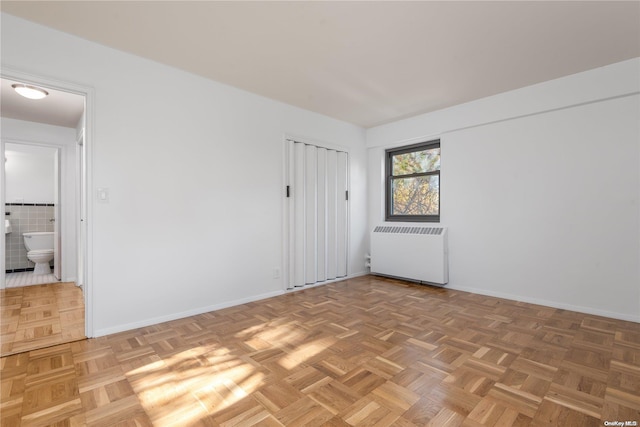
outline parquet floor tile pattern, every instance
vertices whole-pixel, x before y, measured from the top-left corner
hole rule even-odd
[[[200,315],[117,334],[1,358],[1,426],[347,426],[603,426],[605,421],[640,421],[640,324],[372,276],[364,276]]]
[[[4,356],[73,341],[85,338],[85,321],[83,292],[74,282],[57,282],[53,283],[13,288],[0,289],[0,355]]]

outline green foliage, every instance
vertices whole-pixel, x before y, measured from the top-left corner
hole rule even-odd
[[[440,147],[428,150],[417,151],[393,156],[392,161],[392,175],[400,178],[394,178],[392,186],[392,215],[437,215],[439,211],[439,175],[417,176],[402,178],[402,176],[432,172],[440,170]]]
[[[436,149],[425,150],[401,154],[393,156],[392,161],[392,172],[393,176],[409,175],[410,174],[435,171],[440,169],[440,148],[434,148]]]
[[[439,210],[439,177],[436,175],[422,177],[395,179],[393,185],[393,195],[392,214],[397,215],[437,215]]]

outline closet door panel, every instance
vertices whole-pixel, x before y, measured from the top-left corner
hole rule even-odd
[[[317,281],[325,281],[327,277],[326,270],[326,257],[327,253],[326,242],[326,218],[327,214],[326,191],[326,169],[327,149],[318,147],[317,152],[317,235]]]
[[[327,154],[327,183],[326,187],[327,199],[326,234],[327,238],[326,240],[327,254],[326,263],[327,279],[329,280],[337,278],[337,213],[336,209],[337,203],[337,152],[331,149]]]
[[[336,239],[337,277],[345,277],[347,274],[347,213],[347,175],[347,153],[341,152],[337,152],[337,200],[336,213],[337,217],[336,224]]]
[[[305,160],[305,144],[295,142],[294,147],[294,162],[293,187],[291,193],[293,196],[293,204],[295,213],[293,217],[294,239],[294,245],[290,247],[292,254],[294,269],[294,286],[305,286],[305,237],[306,233],[305,226],[305,176],[304,172]]]
[[[306,145],[305,150],[305,222],[305,284],[311,284],[317,282],[317,185],[317,147],[310,145]]]
[[[295,287],[295,259],[290,255],[294,252],[296,243],[295,216],[295,198],[293,193],[295,172],[295,142],[287,139],[285,146],[285,183],[288,187],[288,197],[286,206],[288,222],[286,225],[288,254],[290,254],[285,261],[288,274],[287,275],[288,282],[286,284],[288,289]]]
[[[288,223],[285,228],[287,235],[288,258],[284,267],[288,277],[287,288],[300,287],[346,276],[348,271],[347,259],[348,253],[348,203],[347,199],[348,177],[348,153],[288,140],[285,146],[285,181],[288,188],[289,199],[285,209],[288,219]]]

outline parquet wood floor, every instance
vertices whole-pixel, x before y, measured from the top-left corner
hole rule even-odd
[[[72,282],[58,282],[54,283],[15,288],[0,289],[0,355],[4,356],[73,341],[85,338],[84,309],[83,291]]]
[[[640,421],[640,324],[534,305],[370,276],[366,276],[149,327],[0,358],[2,426],[343,426],[603,426],[605,421]]]

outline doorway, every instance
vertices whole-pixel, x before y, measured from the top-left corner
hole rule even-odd
[[[51,223],[60,237],[55,239],[57,256],[52,273],[57,273],[56,282],[66,286],[55,288],[55,294],[62,297],[68,305],[73,292],[74,308],[78,308],[78,294],[82,310],[75,310],[73,316],[75,324],[82,323],[82,330],[80,334],[76,330],[72,331],[63,326],[62,335],[67,336],[67,341],[92,336],[90,280],[87,280],[92,264],[88,261],[91,236],[86,226],[90,211],[86,192],[90,185],[89,181],[90,137],[89,128],[91,124],[90,106],[92,105],[93,93],[91,89],[73,84],[25,74],[19,71],[4,69],[2,73],[2,107],[3,137],[0,143],[0,152],[5,156],[7,144],[19,143],[25,145],[34,145],[55,147],[60,168],[56,171],[60,180],[60,191],[56,196],[60,199],[52,206],[54,213]],[[37,118],[50,114],[34,108],[35,116],[23,115],[24,111],[8,103],[5,81],[16,81],[43,88],[51,94],[59,94],[64,97],[63,102],[67,102],[73,98],[80,101],[80,111],[75,121],[65,125],[51,123]],[[7,192],[3,185],[0,200],[0,214],[6,218],[11,216],[5,215],[11,202],[7,197]],[[11,269],[4,258],[0,256],[0,288],[5,288],[7,271]],[[65,134],[64,143],[54,139],[46,141],[51,129],[60,134]],[[0,162],[0,175],[5,183],[5,162]],[[1,243],[3,255],[7,249],[6,237]],[[4,294],[9,289],[1,289]],[[63,108],[58,108],[58,115]]]
[[[62,242],[61,225],[62,221],[60,200],[61,194],[60,180],[62,147],[53,145],[6,141],[4,145],[5,172],[4,176],[5,212],[5,288],[59,282],[62,276]],[[33,273],[36,268],[34,257],[27,254],[29,249],[41,251],[46,250],[44,257],[46,262],[40,262],[38,266],[39,272]],[[69,276],[67,271],[64,276]]]

